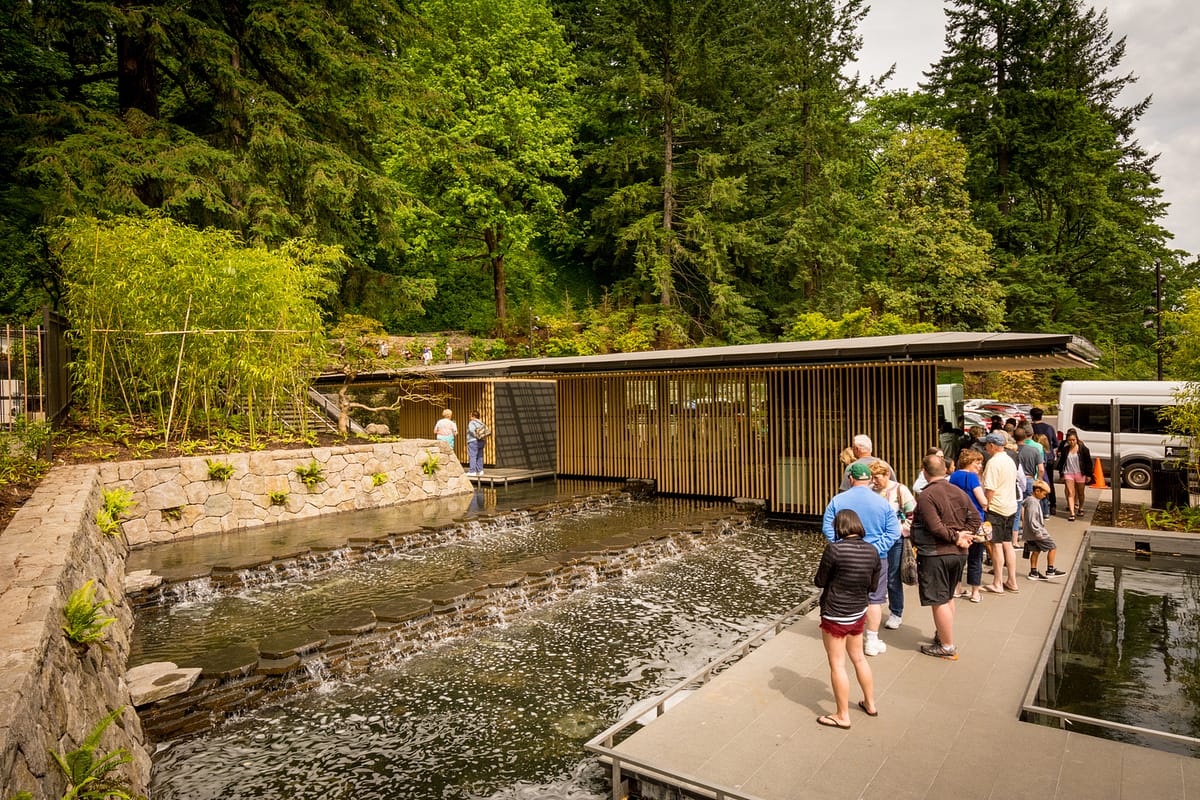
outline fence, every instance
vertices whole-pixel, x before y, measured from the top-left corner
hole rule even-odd
[[[65,336],[66,318],[46,308],[43,313],[43,324],[36,327],[5,325],[0,330],[0,429],[10,430],[22,420],[46,420],[52,423],[60,421],[68,408],[70,400],[68,368],[69,356]]]

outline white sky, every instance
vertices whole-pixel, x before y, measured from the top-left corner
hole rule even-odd
[[[1174,235],[1173,246],[1200,255],[1200,140],[1200,3],[1191,0],[1098,0],[1091,5],[1108,11],[1109,26],[1115,40],[1125,36],[1127,43],[1122,72],[1132,72],[1138,79],[1121,101],[1128,106],[1151,94],[1153,103],[1137,125],[1137,138],[1148,153],[1160,155],[1156,167],[1165,202],[1171,206],[1161,224]],[[916,88],[926,69],[941,56],[944,43],[943,0],[872,0],[871,9],[861,28],[863,44],[858,67],[863,76],[878,76],[894,63],[897,71],[886,89]]]

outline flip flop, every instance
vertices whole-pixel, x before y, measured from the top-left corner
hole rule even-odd
[[[832,727],[844,730],[849,730],[852,726],[848,724],[842,725],[838,721],[829,715],[824,715],[817,718],[816,720],[819,725],[827,727]]]
[[[868,709],[864,701],[859,701],[858,706],[862,711],[870,717],[878,717],[878,710],[872,711]]]
[[[981,595],[974,595],[969,598],[970,603],[981,603]]]
[[[982,587],[983,591],[1000,594],[1004,593],[1004,589],[997,589],[990,585],[986,585]]]
[[[1006,585],[1005,590],[1010,593],[1018,593],[1020,592],[1019,588],[1015,587],[1010,587]]]

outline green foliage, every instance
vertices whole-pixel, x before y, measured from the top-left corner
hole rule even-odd
[[[1168,506],[1168,508],[1159,510],[1143,508],[1143,517],[1146,527],[1151,530],[1194,532],[1200,531],[1200,508]]]
[[[423,473],[427,476],[434,476],[440,467],[440,460],[438,455],[432,451],[426,451],[424,457],[420,462]]]
[[[372,486],[375,487],[381,486],[389,480],[387,473],[380,472],[371,474]]]
[[[290,494],[287,490],[269,492],[268,496],[271,504],[278,506],[286,505]]]
[[[227,462],[217,461],[206,458],[208,480],[221,482],[228,481],[233,474],[234,470],[233,465]]]
[[[36,421],[20,416],[13,421],[11,429],[0,428],[0,486],[37,480],[48,470],[49,464],[40,458],[44,451],[52,435],[51,427],[44,422]]]
[[[310,491],[325,479],[323,468],[314,457],[309,464],[295,467],[295,472],[300,480]]]
[[[97,753],[103,731],[124,712],[123,706],[110,713],[93,728],[79,748],[62,755],[51,750],[51,755],[68,781],[68,792],[63,796],[63,800],[108,800],[112,798],[131,800],[135,798],[128,779],[114,773],[117,768],[133,760],[124,747],[108,753]]]
[[[507,269],[527,255],[537,239],[562,228],[563,194],[556,181],[574,174],[573,135],[577,113],[571,90],[575,79],[572,55],[547,3],[540,0],[424,0],[416,6],[430,37],[414,42],[405,55],[406,65],[426,94],[420,121],[397,140],[397,151],[389,166],[390,174],[409,191],[425,200],[420,213],[413,217],[409,238],[413,251],[440,277],[465,267],[474,284],[488,289],[476,294],[495,299],[495,318],[502,324],[507,315]]]
[[[131,492],[123,488],[118,488],[111,490],[104,490],[102,507],[97,511],[96,523],[103,534],[113,536],[120,532],[119,523],[121,515],[134,505]]]
[[[197,231],[160,218],[138,220],[123,218],[108,222],[85,219],[67,220],[55,233],[52,244],[62,263],[77,360],[73,365],[76,394],[89,416],[99,420],[112,408],[121,408],[128,421],[150,414],[168,438],[204,422],[208,413],[230,422],[237,413],[245,414],[252,439],[255,423],[270,426],[274,409],[303,391],[321,341],[318,301],[333,289],[332,279],[342,259],[339,250],[295,241],[276,250],[242,247],[233,235],[215,230]]]
[[[74,643],[85,645],[101,640],[104,636],[104,629],[117,619],[113,617],[103,617],[100,610],[111,604],[112,600],[94,601],[94,580],[89,580],[86,584],[73,592],[69,597],[63,611],[65,622],[62,628],[67,638]]]
[[[182,518],[183,506],[176,506],[162,509],[161,512],[163,519],[170,521],[177,521]]]
[[[875,314],[869,309],[864,308],[844,315],[838,320],[829,319],[819,312],[810,312],[797,315],[789,328],[787,339],[795,341],[821,340],[916,333],[932,332],[937,329],[929,323],[906,323],[894,313]]]

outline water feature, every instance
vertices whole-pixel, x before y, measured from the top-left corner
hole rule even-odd
[[[252,711],[197,738],[175,741],[156,756],[153,796],[162,800],[269,797],[440,798],[589,798],[603,796],[604,771],[583,755],[582,744],[638,701],[658,693],[805,597],[824,541],[817,535],[759,526],[634,576],[607,582],[505,623],[459,638],[361,678],[294,696],[286,704]],[[493,542],[478,552],[480,557],[504,548]],[[611,527],[627,521],[607,516],[603,524]]]
[[[388,549],[375,552],[370,560],[344,560],[339,570],[338,549],[323,554],[311,572],[254,572],[256,580],[239,584],[236,592],[216,591],[202,581],[185,584],[196,593],[188,601],[140,609],[137,618],[129,663],[130,667],[154,661],[171,661],[181,664],[193,663],[196,656],[234,644],[255,640],[267,632],[295,627],[315,619],[409,595],[422,588],[447,583],[515,563],[529,557],[564,550],[570,546],[610,535],[615,530],[663,524],[680,514],[701,508],[706,504],[688,500],[663,500],[650,503],[627,502],[540,521],[535,525],[524,514],[466,526],[464,535],[446,544],[413,551]],[[290,535],[282,530],[276,537]]]
[[[1142,556],[1127,552],[1091,548],[1088,552],[1076,590],[1079,608],[1071,622],[1065,651],[1057,654],[1052,672],[1042,686],[1052,688],[1043,704],[1055,710],[1101,721],[1200,738],[1200,558],[1164,555]],[[1200,755],[1200,745],[1074,719],[1068,725],[1071,729],[1105,738],[1196,756]],[[1042,718],[1047,724],[1062,725],[1061,720]]]

